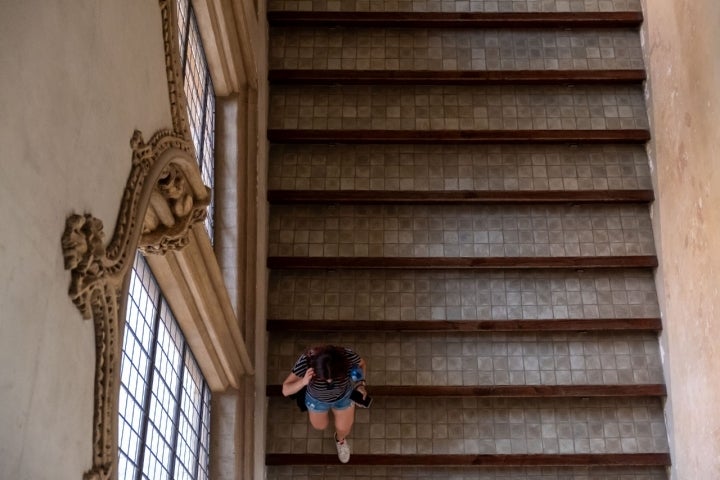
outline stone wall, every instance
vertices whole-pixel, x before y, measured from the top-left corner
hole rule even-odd
[[[130,139],[136,128],[148,137],[158,129],[171,127],[160,13],[158,1],[25,0],[4,3],[0,22],[0,112],[0,143],[3,149],[0,164],[0,284],[0,333],[0,479],[79,479],[92,464],[92,429],[95,358],[93,324],[83,320],[67,294],[70,276],[64,268],[60,240],[68,214],[89,212],[104,221],[106,241],[111,237],[131,163]]]
[[[717,248],[720,237],[720,216],[716,207],[720,202],[720,175],[717,168],[720,151],[720,101],[717,93],[720,86],[720,35],[720,4],[714,0],[645,0],[645,44],[651,100],[649,114],[653,137],[650,149],[657,200],[654,207],[655,236],[660,262],[657,284],[664,324],[665,369],[669,391],[669,403],[665,413],[669,416],[673,459],[673,479],[720,479],[720,412],[717,401],[720,394],[720,350],[718,341],[720,325],[717,320],[720,304],[718,273],[720,269],[720,253]]]

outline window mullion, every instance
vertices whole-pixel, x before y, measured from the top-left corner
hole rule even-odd
[[[175,394],[176,402],[176,406],[173,419],[174,425],[171,452],[173,452],[173,459],[169,467],[169,478],[174,478],[175,467],[178,460],[176,453],[177,453],[177,445],[180,427],[180,417],[182,409],[182,393],[184,378],[187,369],[185,364],[187,352],[187,343],[183,341],[182,353],[181,357],[182,361],[182,365],[180,367],[178,385]]]
[[[157,302],[158,308],[156,308],[153,329],[153,334],[148,363],[148,371],[146,372],[147,384],[142,406],[143,416],[140,437],[142,441],[143,448],[140,449],[140,453],[138,459],[138,467],[136,473],[136,480],[142,480],[145,452],[148,439],[147,438],[150,412],[150,404],[152,397],[154,377],[155,377],[155,364],[158,347],[158,340],[161,317],[160,300],[158,297]]]
[[[202,427],[204,419],[205,409],[205,396],[207,388],[208,388],[205,382],[202,382],[202,386],[201,390],[199,411],[198,422],[195,432],[197,437],[195,448],[196,458],[194,467],[193,478],[197,479],[198,477],[200,460],[200,453],[202,442]]]
[[[206,77],[202,99],[202,112],[200,133],[199,148],[200,152],[197,152],[201,175],[203,172],[204,168],[204,142],[206,133],[206,129],[207,99],[210,88],[210,76],[209,71],[205,70]]]

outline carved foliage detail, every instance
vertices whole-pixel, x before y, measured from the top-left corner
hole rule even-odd
[[[96,361],[93,432],[93,468],[85,474],[85,480],[114,479],[117,459],[117,429],[119,378],[122,321],[121,306],[127,292],[122,291],[126,276],[139,247],[146,253],[162,253],[188,245],[191,227],[204,219],[211,192],[203,183],[189,143],[166,129],[155,134],[148,143],[144,142],[141,132],[136,131],[131,142],[133,153],[132,167],[124,193],[113,236],[109,244],[105,247],[102,221],[89,214],[72,214],[66,220],[66,227],[61,239],[65,269],[72,271],[69,295],[86,320],[92,317],[95,327]]]

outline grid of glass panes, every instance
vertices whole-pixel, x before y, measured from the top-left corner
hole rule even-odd
[[[199,368],[145,260],[138,254],[131,276],[121,363],[121,381],[119,401],[119,480],[161,479],[205,479],[209,478],[209,438],[210,392]]]
[[[188,0],[177,0],[177,4],[180,52],[183,70],[184,86],[191,132],[203,181],[214,191],[214,142],[215,120],[215,94],[195,15]],[[213,237],[213,225],[214,199],[212,197],[205,225],[211,240]]]

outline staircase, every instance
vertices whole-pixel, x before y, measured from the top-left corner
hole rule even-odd
[[[270,105],[269,242],[267,479],[564,479],[665,480],[670,460],[663,414],[665,391],[657,336],[661,326],[653,276],[656,261],[648,204],[654,199],[644,144],[649,138],[642,83],[645,77],[638,27],[642,22],[639,0],[503,0],[493,1],[377,0],[270,0]],[[357,410],[350,464],[338,464],[331,430],[315,432],[293,403],[280,395],[280,385],[301,350],[320,342],[351,346],[367,360],[373,407]]]

